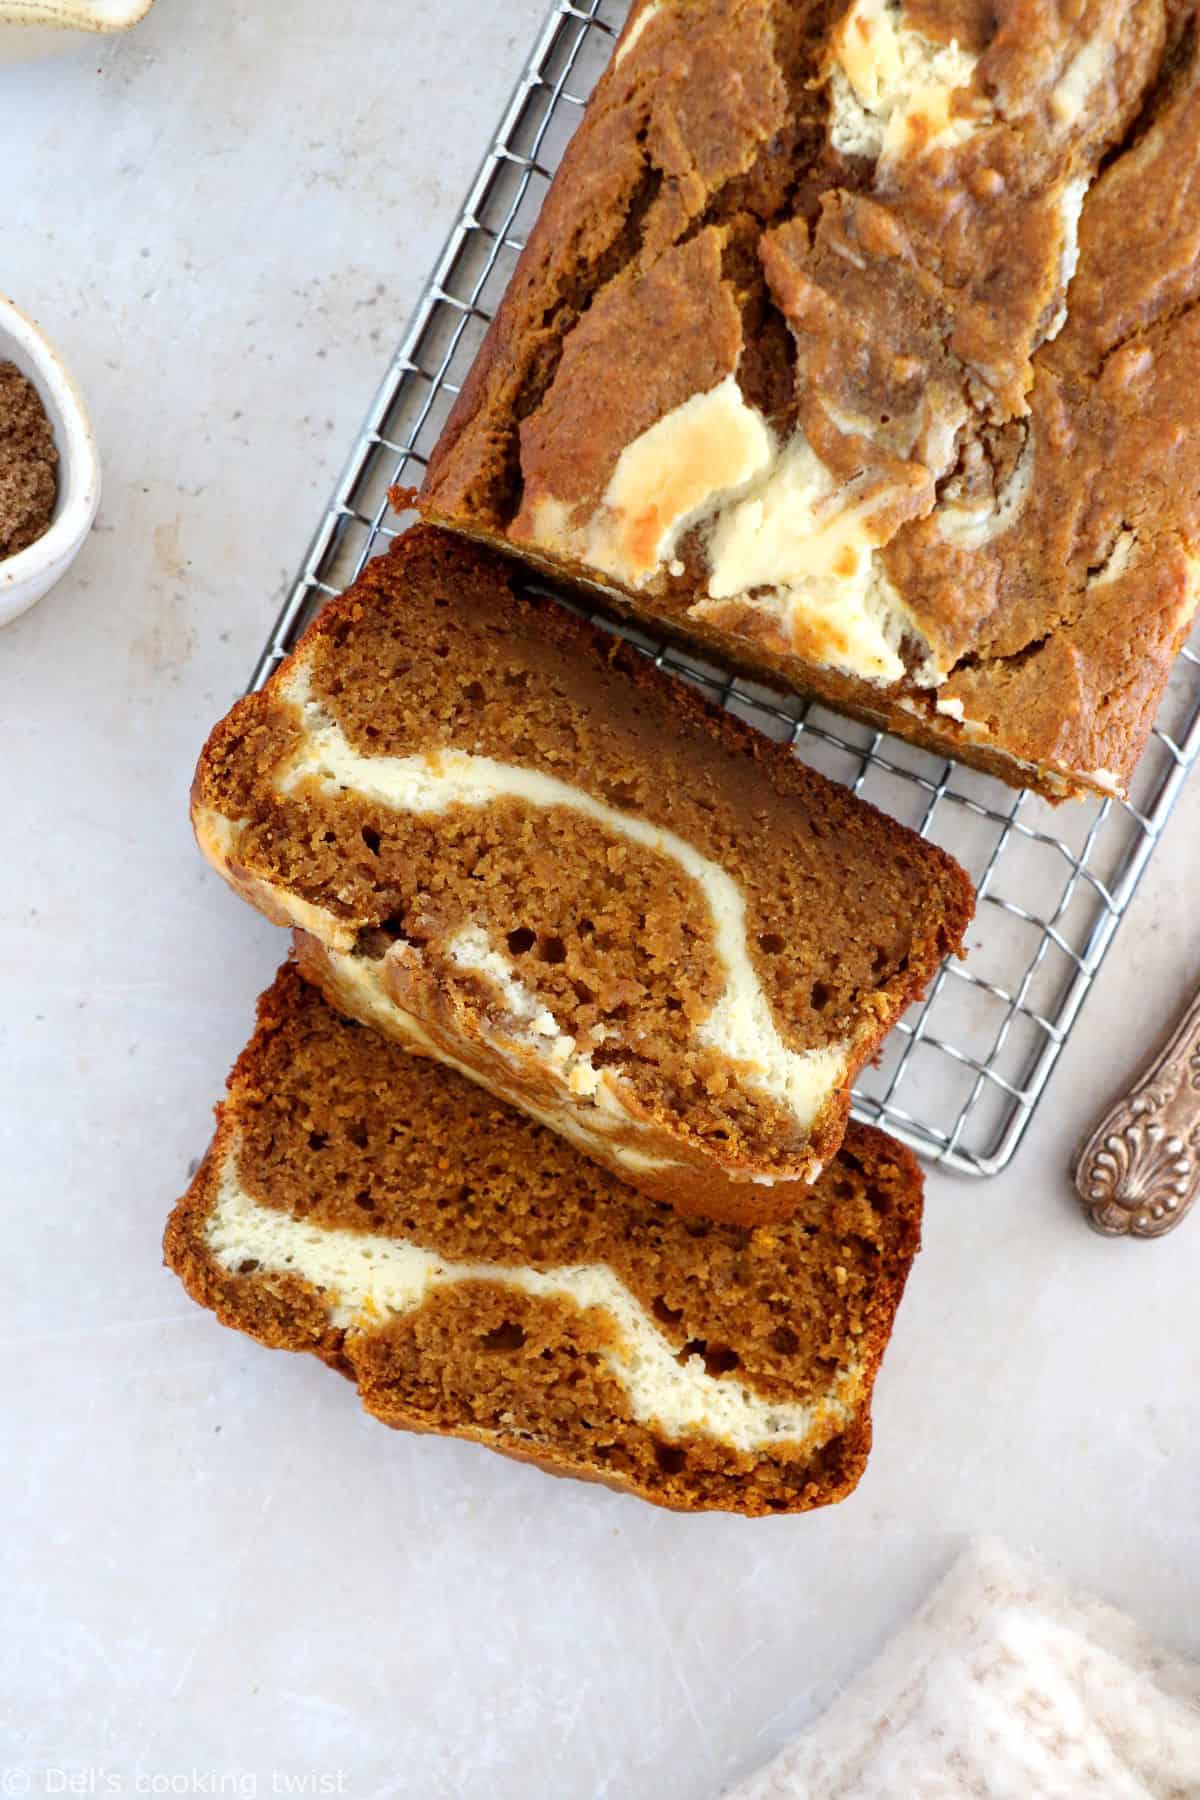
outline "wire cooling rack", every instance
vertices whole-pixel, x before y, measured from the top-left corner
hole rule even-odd
[[[683,675],[753,725],[793,744],[800,756],[953,853],[976,881],[980,900],[967,963],[946,962],[922,1004],[909,1010],[854,1094],[856,1116],[883,1126],[925,1157],[963,1174],[991,1176],[1010,1161],[1200,746],[1200,656],[1190,647],[1180,656],[1129,801],[1075,801],[1055,810],[1032,794],[1017,794],[996,781],[836,715],[817,703],[790,702],[622,626],[620,630],[661,666]],[[629,0],[555,1],[405,338],[391,363],[252,679],[260,687],[326,599],[341,591],[404,524],[387,506],[390,484],[416,484],[510,274],[562,152],[627,13]]]

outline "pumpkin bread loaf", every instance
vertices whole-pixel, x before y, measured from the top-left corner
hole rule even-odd
[[[1046,795],[1124,791],[1200,593],[1200,449],[1193,376],[1200,350],[1200,43],[1191,0],[639,0],[546,198],[506,295],[429,464],[420,501],[425,515],[597,589],[660,634],[696,641],[728,664],[825,697],[835,706]]]

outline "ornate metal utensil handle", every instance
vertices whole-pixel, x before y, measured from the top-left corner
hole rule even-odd
[[[1147,1238],[1159,1237],[1174,1228],[1187,1213],[1200,1190],[1200,994],[1196,995],[1161,1053],[1146,1068],[1130,1092],[1115,1103],[1079,1152],[1075,1165],[1075,1182],[1089,1222],[1102,1233]]]

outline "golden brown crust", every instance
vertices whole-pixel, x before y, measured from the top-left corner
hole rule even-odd
[[[1194,5],[1086,0],[1066,11],[1043,0],[919,0],[903,18],[935,43],[968,45],[981,60],[960,113],[983,110],[984,125],[959,145],[902,159],[881,175],[864,158],[833,153],[825,130],[829,46],[844,5],[707,0],[684,11],[667,1],[636,7],[612,67],[598,87],[428,469],[419,502],[427,520],[517,553],[651,627],[787,688],[799,689],[1051,799],[1126,786],[1200,592],[1200,477],[1186,368],[1195,360],[1200,266],[1200,115]],[[588,559],[571,535],[600,509],[621,450],[668,412],[729,374],[785,441],[798,424],[838,478],[892,497],[871,516],[882,565],[922,635],[947,676],[933,692],[913,678],[877,681],[838,670],[835,634],[818,617],[781,615],[755,590],[727,601],[707,598],[707,543],[694,531],[644,588]],[[1037,471],[1018,521],[984,542],[940,534],[941,507],[997,506],[1020,449]],[[907,416],[916,368],[944,460],[843,421]],[[708,327],[659,335],[658,325],[685,299],[673,271],[681,256],[697,264],[685,286],[702,299]],[[1085,202],[1066,327],[1058,331],[1073,195],[1099,171]],[[570,528],[537,526],[547,502],[563,507]],[[757,104],[734,98],[740,78]]]
[[[794,1223],[771,1232],[689,1224],[638,1197],[564,1144],[442,1068],[423,1066],[337,1015],[287,966],[260,1001],[257,1031],[233,1070],[212,1147],[166,1227],[165,1257],[197,1302],[270,1347],[305,1350],[356,1382],[366,1408],[391,1426],[467,1437],[557,1473],[591,1478],[679,1510],[796,1511],[838,1500],[855,1485],[870,1447],[870,1391],[920,1235],[921,1177],[909,1153],[867,1127],[851,1126],[845,1147]],[[683,1358],[701,1354],[707,1366],[780,1403],[820,1398],[836,1371],[857,1364],[849,1415],[802,1446],[784,1441],[751,1455],[694,1432],[677,1440],[636,1421],[621,1385],[597,1356],[614,1329],[605,1314],[484,1280],[434,1289],[418,1309],[349,1331],[330,1324],[330,1297],[299,1276],[250,1263],[224,1268],[205,1233],[227,1161],[256,1204],[320,1227],[408,1238],[444,1258],[542,1269],[598,1262],[614,1271]]]
[[[341,1008],[457,1063],[538,1118],[562,1108],[607,1140],[587,1147],[657,1198],[669,1190],[690,1211],[743,1220],[783,1216],[815,1162],[824,1162],[841,1140],[851,1079],[947,953],[959,950],[973,901],[968,881],[952,860],[656,669],[644,658],[546,600],[517,596],[514,566],[429,528],[417,528],[370,565],[349,593],[329,607],[263,693],[242,701],[211,735],[198,768],[193,805],[202,847],[237,889],[273,919],[285,912],[341,960],[337,971],[309,944],[301,952]],[[640,841],[572,805],[542,806],[513,798],[422,812],[329,784],[284,780],[302,736],[290,690],[297,668],[356,756],[377,758],[460,750],[567,782],[583,799],[638,823]],[[648,829],[681,839],[737,885],[747,955],[784,1044],[796,1053],[836,1046],[845,1066],[809,1125],[739,1074],[721,1048],[697,1033],[722,991],[710,904],[676,852],[658,848]],[[622,1115],[597,1121],[521,1027],[493,976],[463,974],[456,947],[467,927],[494,949],[554,1027],[620,1079]],[[645,1156],[676,1164],[669,1181],[645,1173]],[[773,1176],[783,1192],[749,1179]]]

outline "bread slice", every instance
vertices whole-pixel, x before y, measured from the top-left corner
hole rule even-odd
[[[165,1257],[196,1301],[267,1346],[312,1352],[356,1381],[366,1410],[398,1428],[463,1436],[556,1473],[596,1479],[676,1510],[724,1509],[751,1515],[804,1510],[844,1498],[859,1480],[869,1451],[871,1389],[919,1239],[922,1177],[910,1154],[877,1131],[857,1125],[789,1224],[757,1229],[691,1222],[639,1195],[564,1142],[447,1069],[413,1058],[375,1033],[339,1017],[289,966],[260,1001],[257,1031],[232,1073],[211,1149],[166,1228]]]
[[[430,528],[416,528],[329,607],[262,693],[243,700],[210,737],[195,778],[194,817],[199,843],[232,884],[270,917],[300,928],[302,966],[338,1006],[413,1048],[448,1061],[566,1135],[646,1192],[692,1213],[756,1222],[788,1214],[844,1134],[851,1079],[948,952],[958,950],[973,901],[968,880],[949,858],[550,601],[517,597],[512,564]]]

